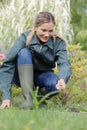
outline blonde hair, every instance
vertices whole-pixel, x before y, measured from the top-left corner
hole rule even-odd
[[[45,11],[41,11],[43,12],[39,12],[36,16],[33,24],[33,27],[27,38],[26,45],[27,46],[29,46],[29,44],[33,37],[35,33],[35,27],[37,27],[45,23],[47,23],[52,22],[55,26],[55,19],[53,15],[49,12]],[[52,36],[53,38],[58,37],[62,39],[60,36],[55,33],[53,33]]]

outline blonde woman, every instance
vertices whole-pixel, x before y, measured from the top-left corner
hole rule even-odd
[[[66,89],[66,84],[71,74],[71,69],[69,61],[67,57],[67,53],[66,46],[64,40],[54,33],[55,21],[54,17],[51,12],[42,11],[44,12],[39,12],[36,16],[34,21],[32,30],[29,30],[21,34],[21,35],[17,40],[11,49],[9,53],[5,59],[3,64],[0,68],[0,89],[2,92],[2,102],[0,108],[3,109],[6,107],[11,107],[12,103],[11,98],[11,91],[12,83],[14,83],[20,86],[21,86],[25,100],[26,101],[22,104],[22,108],[27,108],[32,109],[33,107],[33,101],[32,94],[33,86],[39,86],[41,89],[44,85],[45,91],[45,93],[53,92],[54,91],[58,92],[62,89]],[[53,68],[55,67],[55,63],[56,61],[59,71],[58,75],[54,73]]]

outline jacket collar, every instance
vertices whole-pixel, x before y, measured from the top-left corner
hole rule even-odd
[[[53,43],[54,45],[53,41],[54,43],[53,38],[49,38],[49,39],[44,45],[48,46],[49,48],[53,49]],[[36,33],[30,42],[30,44],[39,44],[40,46],[40,43],[36,35]]]
[[[30,44],[40,44],[40,43],[36,35],[35,33],[31,41],[30,40]]]

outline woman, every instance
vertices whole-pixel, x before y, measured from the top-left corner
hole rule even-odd
[[[66,84],[71,74],[71,70],[69,60],[68,62],[67,56],[66,45],[63,39],[62,39],[54,33],[55,21],[54,17],[50,12],[46,12],[44,11],[38,13],[35,18],[32,31],[27,31],[22,34],[21,35],[17,40],[4,61],[4,62],[0,69],[0,88],[2,92],[2,103],[0,107],[2,110],[6,107],[10,107],[12,105],[11,98],[11,88],[13,81],[17,84],[21,86],[25,100],[26,101],[22,104],[22,108],[26,108],[27,107],[32,110],[33,104],[32,94],[33,84],[35,85],[33,86],[39,86],[40,88],[44,86],[46,94],[47,93],[54,91],[59,91],[66,88]],[[55,63],[56,61],[59,71],[58,75],[56,75],[53,71],[54,66],[55,68]]]

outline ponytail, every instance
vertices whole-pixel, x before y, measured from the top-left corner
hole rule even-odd
[[[26,47],[29,47],[29,44],[33,37],[35,33],[35,29],[33,28],[31,32],[29,34],[26,41]]]

